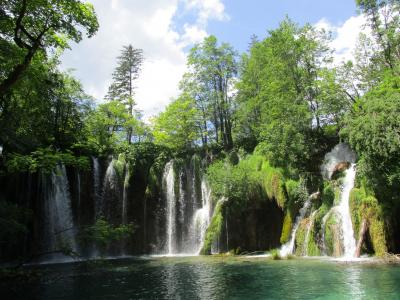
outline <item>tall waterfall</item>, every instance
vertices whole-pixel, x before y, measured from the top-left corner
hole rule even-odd
[[[206,230],[210,222],[211,202],[211,192],[205,179],[198,176],[193,163],[191,162],[190,167],[184,167],[179,170],[179,174],[175,174],[174,169],[174,162],[170,161],[164,168],[163,179],[163,190],[166,202],[165,233],[165,243],[162,253],[169,255],[183,254],[188,255],[198,255],[203,244]]]
[[[344,258],[351,258],[355,256],[356,244],[350,212],[349,203],[350,193],[354,186],[356,173],[355,165],[356,159],[356,155],[347,144],[337,144],[331,152],[326,155],[324,163],[321,167],[322,174],[325,178],[330,179],[338,164],[343,162],[352,164],[345,172],[345,176],[343,180],[342,190],[340,196],[340,200],[339,204],[331,209],[323,219],[322,233],[323,233],[323,250],[326,254],[325,235],[326,223],[330,214],[333,213],[337,213],[340,217],[341,229],[344,252]]]
[[[290,239],[286,244],[282,245],[281,249],[280,250],[280,255],[284,257],[288,255],[293,254],[295,241],[296,233],[299,227],[301,221],[303,220],[311,205],[311,197],[309,197],[305,202],[302,208],[300,209],[299,214],[296,218],[291,234]]]
[[[127,224],[128,220],[127,212],[128,190],[129,186],[130,174],[128,165],[126,165],[125,168],[125,174],[123,190],[122,205],[122,224]]]
[[[93,188],[95,203],[95,213],[96,217],[99,216],[101,208],[101,191],[100,193],[101,184],[100,179],[101,181],[100,174],[100,165],[97,157],[92,157],[93,171]]]
[[[205,238],[205,234],[210,222],[211,202],[211,191],[207,184],[206,180],[203,177],[201,184],[202,207],[195,212],[191,222],[190,228],[192,247],[192,251],[199,255]]]
[[[76,251],[76,245],[75,230],[72,213],[71,204],[71,200],[65,165],[58,165],[51,174],[51,182],[49,184],[44,175],[42,185],[45,192],[44,206],[45,219],[43,239],[44,239],[44,252],[53,252],[71,250]]]
[[[355,256],[356,246],[356,242],[354,236],[354,232],[350,212],[349,203],[350,193],[354,186],[355,178],[356,173],[355,164],[352,164],[350,168],[346,171],[345,176],[343,182],[343,189],[341,193],[339,205],[336,208],[341,217],[341,222],[343,238],[344,254],[345,258],[350,258]]]
[[[175,182],[175,178],[173,167],[173,161],[169,161],[165,167],[163,178],[163,187],[166,198],[167,204],[166,209],[167,215],[166,222],[167,244],[166,253],[170,255],[175,253],[176,245],[176,215]]]

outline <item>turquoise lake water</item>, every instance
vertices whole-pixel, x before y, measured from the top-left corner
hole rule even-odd
[[[137,258],[114,260],[98,263],[80,263],[36,266],[32,268],[39,273],[30,281],[9,282],[0,282],[1,299],[400,299],[400,266],[365,263],[348,263],[323,260],[300,259],[275,261],[263,258],[196,257],[192,258]]]

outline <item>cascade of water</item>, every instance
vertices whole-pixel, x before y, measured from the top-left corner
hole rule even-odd
[[[78,169],[76,169],[77,185],[77,194],[78,206],[77,204],[78,212],[78,216],[80,215],[81,199],[81,180],[80,173]]]
[[[341,222],[343,238],[344,254],[345,258],[350,258],[355,256],[356,246],[356,242],[354,236],[354,232],[350,212],[349,203],[350,193],[354,186],[355,178],[356,173],[355,164],[352,164],[350,168],[345,172],[345,176],[343,180],[343,187],[340,198],[340,202],[336,209],[341,217]]]
[[[206,180],[203,178],[201,183],[201,187],[202,207],[195,212],[192,221],[190,228],[192,249],[193,253],[199,254],[203,245],[206,231],[210,222],[211,200],[211,191],[207,184]]]
[[[325,233],[326,223],[332,211],[331,209],[327,214],[323,217],[321,226],[322,238],[322,253],[323,255],[327,255],[325,239]]]
[[[130,173],[128,165],[126,165],[125,168],[125,174],[123,191],[122,212],[122,224],[127,224],[127,200],[129,184],[130,177]]]
[[[176,210],[175,187],[175,177],[173,165],[173,161],[171,161],[166,164],[164,171],[163,178],[163,190],[164,190],[167,203],[166,230],[166,254],[170,255],[175,253],[176,243]]]
[[[303,249],[303,254],[304,256],[308,256],[308,245],[310,237],[311,230],[313,226],[315,216],[318,211],[319,210],[314,210],[316,211],[313,211],[310,217],[309,224],[308,222],[307,230],[304,242]]]
[[[356,159],[356,155],[354,151],[346,144],[342,143],[337,145],[336,145],[331,152],[330,152],[325,155],[324,162],[321,166],[321,172],[324,178],[329,179],[331,179],[331,177],[338,163],[345,162],[355,163]]]
[[[307,212],[311,205],[311,197],[309,197],[305,202],[302,208],[300,209],[299,214],[296,218],[293,228],[291,233],[290,240],[281,247],[280,251],[280,255],[284,257],[285,256],[289,256],[287,255],[293,254],[295,241],[296,233],[300,224],[300,223],[304,218]]]
[[[96,217],[98,217],[100,213],[101,209],[101,203],[100,184],[100,165],[98,159],[99,158],[92,157],[93,171],[93,186],[94,190],[95,206],[95,213]]]
[[[51,183],[50,187],[45,179],[42,184],[43,184],[46,195],[44,203],[45,209],[44,207],[46,222],[44,230],[45,252],[52,252],[67,249],[74,251],[77,249],[76,244],[75,231],[71,206],[71,199],[70,195],[65,165],[58,165],[51,175]]]
[[[109,197],[111,192],[111,195],[117,195],[118,199],[120,199],[120,192],[118,178],[117,173],[114,165],[116,160],[112,159],[108,166],[104,176],[103,183],[103,187],[101,199],[99,209],[100,215],[103,215],[107,217],[112,214],[114,207],[111,207],[110,202],[108,198],[105,197]]]

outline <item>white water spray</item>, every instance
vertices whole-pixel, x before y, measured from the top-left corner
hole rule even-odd
[[[165,167],[163,178],[163,190],[164,190],[167,202],[167,206],[166,231],[167,235],[166,254],[171,255],[175,253],[176,241],[176,237],[175,233],[176,229],[176,210],[175,187],[174,185],[175,181],[175,176],[173,168],[173,161],[169,161]]]
[[[205,234],[210,222],[211,200],[211,191],[207,184],[206,180],[203,177],[201,184],[202,207],[195,212],[192,221],[190,228],[192,247],[191,247],[194,251],[194,253],[199,254],[203,245],[205,237]]]
[[[71,199],[69,191],[68,180],[65,165],[58,165],[51,175],[51,185],[47,186],[46,181],[43,182],[43,188],[47,191],[44,203],[45,205],[45,216],[44,249],[45,252],[52,252],[62,250],[68,248],[75,252],[77,248],[74,225],[71,206]]]
[[[344,258],[352,258],[355,256],[356,246],[356,242],[354,236],[354,232],[350,212],[349,203],[350,193],[354,186],[355,178],[356,173],[355,164],[352,164],[350,168],[345,172],[345,176],[343,180],[343,189],[341,193],[339,205],[335,208],[341,217],[341,222],[343,238],[344,254]]]

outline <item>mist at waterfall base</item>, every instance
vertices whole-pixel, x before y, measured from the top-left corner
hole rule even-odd
[[[0,282],[0,291],[3,299],[134,299],[313,299],[397,299],[400,292],[400,269],[392,265],[373,265],[354,263],[341,263],[319,260],[285,260],[277,261],[261,259],[250,260],[238,257],[208,257],[201,256],[188,258],[177,257],[115,260],[102,264],[88,265],[84,263],[38,266],[41,276],[15,282]]]

